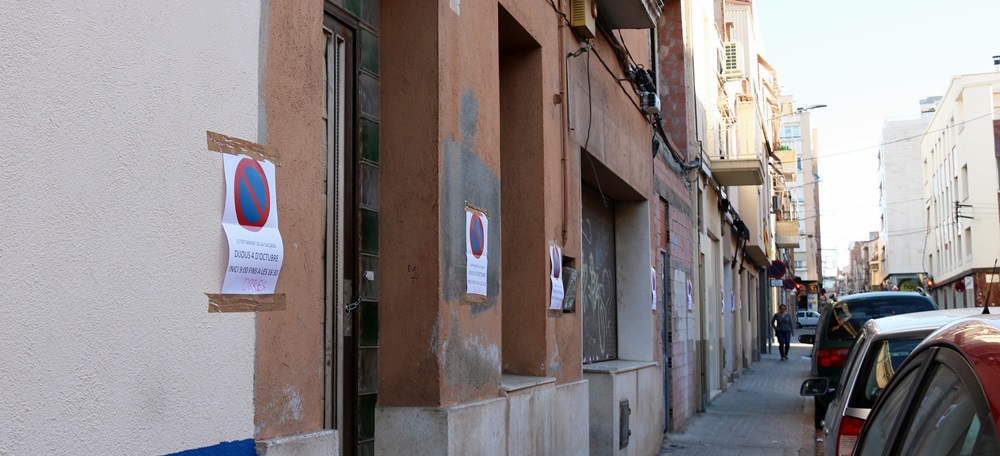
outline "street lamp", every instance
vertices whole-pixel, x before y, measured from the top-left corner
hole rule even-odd
[[[827,107],[827,105],[825,104],[816,104],[805,107],[802,107],[796,108],[796,113],[800,113],[811,110],[816,109]]]

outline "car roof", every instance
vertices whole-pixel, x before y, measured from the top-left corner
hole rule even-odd
[[[977,315],[982,313],[982,308],[960,308],[958,309],[948,309],[925,311],[889,316],[870,320],[865,324],[872,332],[879,333],[901,332],[925,329],[936,329],[955,320]],[[992,312],[1000,315],[1000,308],[991,307]]]
[[[977,376],[989,403],[996,427],[1000,429],[1000,368],[1000,364],[996,359],[1000,350],[1000,312],[991,314],[975,316],[957,320],[941,328],[927,337],[914,351],[914,353],[935,345],[946,345],[958,351],[967,359]]]
[[[924,294],[916,292],[892,291],[878,291],[876,292],[868,292],[842,296],[838,298],[837,302],[854,301],[852,300],[871,298],[896,297],[922,297],[929,300],[931,299]]]

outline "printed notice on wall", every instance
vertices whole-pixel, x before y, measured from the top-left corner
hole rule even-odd
[[[693,310],[693,285],[691,280],[686,280],[686,286],[687,310]]]
[[[562,261],[561,248],[550,244],[549,249],[550,263],[551,267],[549,276],[551,284],[550,310],[561,310],[564,298],[564,288],[562,278]]]
[[[467,247],[467,293],[476,295],[487,296],[487,292],[488,220],[485,214],[473,209],[467,208],[466,213],[465,236]]]
[[[655,311],[657,307],[656,279],[656,272],[655,268],[651,268],[651,278],[652,300],[652,310]]]
[[[278,226],[274,164],[268,161],[258,161],[244,155],[223,154],[226,186],[226,199],[222,223],[229,245],[229,259],[222,290],[223,294],[273,294],[283,260],[283,245]]]

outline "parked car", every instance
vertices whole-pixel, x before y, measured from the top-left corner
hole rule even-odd
[[[830,456],[844,456],[851,455],[862,427],[875,401],[906,357],[924,338],[947,323],[981,313],[982,309],[968,308],[929,311],[893,316],[870,320],[864,326],[847,357],[843,374],[834,391],[835,397],[829,406],[822,424],[824,454]],[[826,377],[807,379],[802,385],[801,393],[806,396],[825,394],[831,386]],[[1000,307],[994,310],[1000,315]]]
[[[998,455],[1000,450],[1000,372],[997,357],[1000,352],[1000,314],[966,318],[952,323],[932,334],[913,351],[873,408],[861,432],[857,447],[859,455]]]
[[[808,310],[804,311],[797,311],[796,316],[796,325],[799,329],[805,326],[817,326],[820,315],[819,312]]]
[[[863,324],[871,319],[883,317],[937,309],[936,303],[924,293],[891,291],[889,292],[872,292],[843,296],[822,310],[815,334],[804,334],[797,338],[802,343],[813,344],[811,359],[811,377],[826,377],[830,385],[838,385],[850,349],[861,330]],[[834,398],[834,392],[815,396],[814,425],[819,428],[830,403]]]

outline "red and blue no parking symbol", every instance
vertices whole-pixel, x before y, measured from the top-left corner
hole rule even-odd
[[[561,253],[558,247],[551,247],[552,251],[553,273],[553,277],[556,279],[560,279],[561,275]]]
[[[474,257],[478,259],[482,256],[485,250],[485,231],[481,217],[478,213],[472,212],[469,229],[469,243],[471,251]]]
[[[234,186],[234,196],[235,210],[238,223],[247,230],[254,232],[259,231],[267,222],[270,210],[270,189],[266,174],[258,162],[251,158],[243,158],[238,164],[235,171]]]

